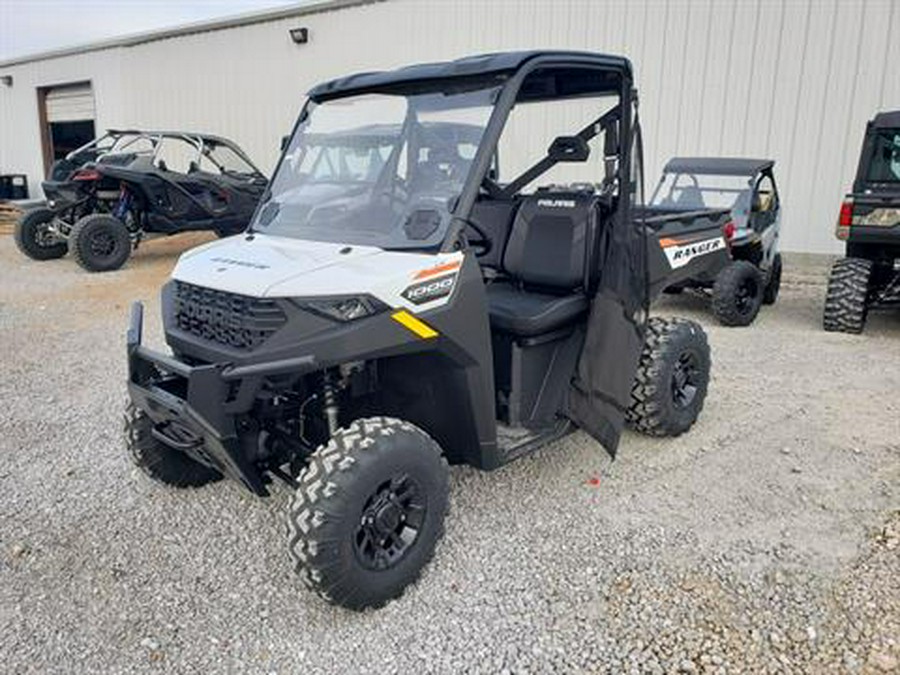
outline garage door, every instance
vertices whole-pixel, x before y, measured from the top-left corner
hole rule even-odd
[[[95,115],[92,87],[89,83],[51,88],[46,95],[46,107],[47,121],[51,123],[93,120]]]

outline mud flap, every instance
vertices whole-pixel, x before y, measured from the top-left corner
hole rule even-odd
[[[614,294],[602,289],[593,299],[584,346],[568,396],[567,413],[572,420],[604,446],[611,456],[615,457],[643,344],[643,329]]]

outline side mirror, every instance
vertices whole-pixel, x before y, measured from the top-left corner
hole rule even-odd
[[[548,150],[547,154],[550,159],[556,162],[586,162],[590,154],[590,149],[586,140],[578,136],[558,136],[551,144]]]
[[[285,135],[281,137],[280,146],[280,148],[282,152],[287,148],[290,142],[290,135]]]

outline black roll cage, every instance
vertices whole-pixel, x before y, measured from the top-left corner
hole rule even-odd
[[[522,64],[503,84],[492,114],[486,127],[459,199],[452,212],[453,220],[447,231],[441,251],[446,253],[456,249],[475,202],[488,175],[509,115],[516,104],[526,78],[540,68],[570,68],[616,72],[620,77],[620,85],[618,93],[619,104],[576,134],[586,141],[598,134],[602,127],[618,118],[620,124],[617,177],[623,196],[634,188],[630,185],[631,151],[635,129],[632,125],[631,111],[636,101],[630,68],[597,62],[587,58],[548,56],[535,56]],[[503,189],[502,194],[507,196],[510,187],[522,188],[557,163],[549,158],[549,154]],[[630,199],[618,199],[618,222],[631,223],[628,214]],[[558,100],[566,97],[548,97],[542,100]],[[597,90],[585,96],[604,93]]]
[[[634,138],[639,135],[639,126],[634,124],[637,100],[630,63],[626,60],[617,60],[577,53],[543,53],[537,52],[525,57],[515,68],[507,71],[489,71],[473,77],[472,71],[462,75],[402,79],[395,83],[374,83],[370,86],[345,86],[333,91],[332,86],[341,86],[342,80],[322,85],[312,90],[291,130],[290,138],[294,137],[299,127],[308,116],[311,104],[324,101],[370,93],[384,93],[414,89],[417,82],[425,86],[440,81],[483,79],[484,85],[500,84],[500,91],[459,197],[451,210],[451,221],[439,250],[443,252],[451,252],[466,244],[461,236],[467,224],[476,200],[483,187],[488,183],[491,169],[496,163],[499,141],[511,112],[517,103],[526,78],[538,69],[548,68],[590,70],[616,73],[619,77],[619,88],[584,92],[581,97],[591,97],[606,93],[619,95],[619,104],[577,133],[585,141],[590,140],[612,122],[619,121],[617,180],[622,198],[617,200],[615,222],[630,225],[631,196],[636,187],[630,179]],[[522,188],[558,162],[551,160],[549,154],[510,184]],[[255,222],[260,210],[271,197],[271,180],[260,200],[251,222]],[[577,96],[550,96],[532,98],[527,101],[560,100]],[[287,152],[285,146],[272,174],[273,178],[278,174]],[[353,76],[358,78],[379,77],[378,73]],[[525,176],[534,173],[525,183],[519,183]],[[501,193],[507,194],[509,185]]]

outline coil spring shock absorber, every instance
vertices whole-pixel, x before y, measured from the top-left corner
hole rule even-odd
[[[339,428],[339,408],[337,399],[338,389],[338,383],[336,382],[333,370],[326,370],[323,376],[323,411],[327,422],[328,428],[329,436],[333,436]]]
[[[120,192],[119,199],[114,209],[113,214],[116,218],[124,222],[127,215],[131,207],[132,201],[132,197],[130,193],[123,183],[120,187]]]

